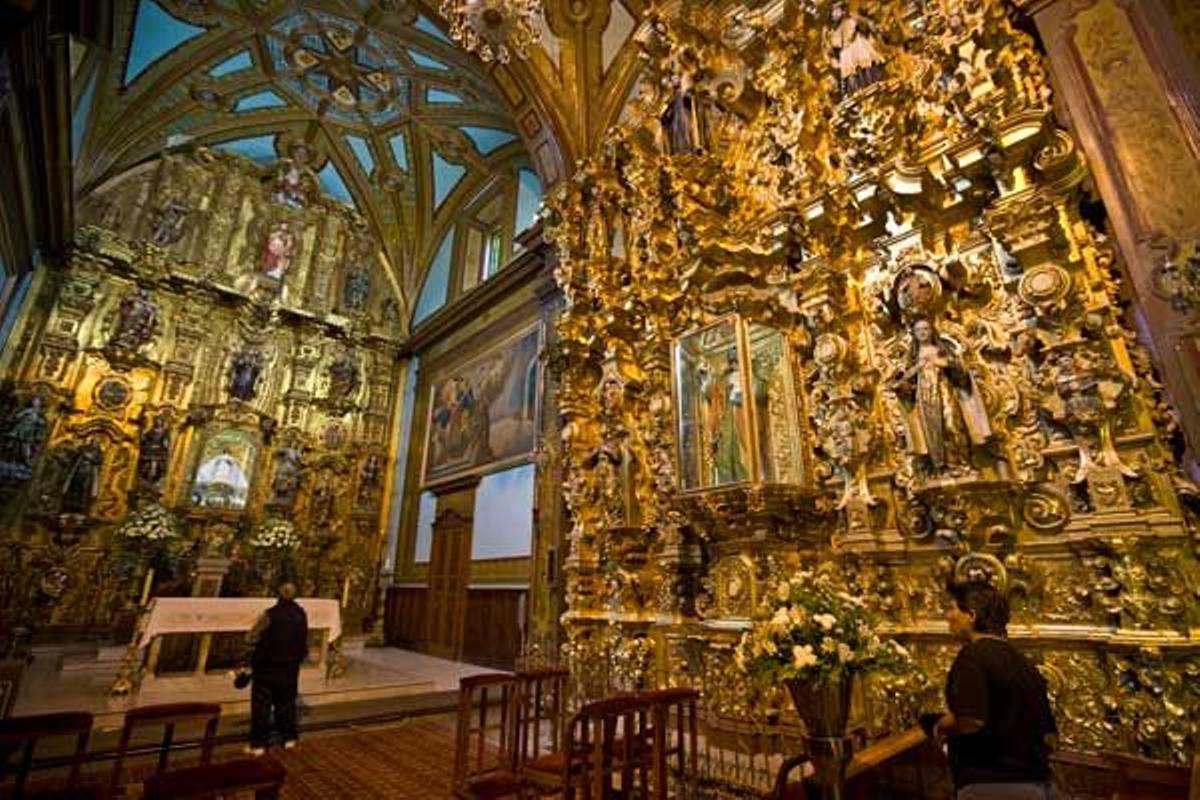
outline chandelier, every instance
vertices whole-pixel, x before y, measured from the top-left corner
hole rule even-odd
[[[541,0],[442,0],[441,13],[451,24],[450,35],[468,51],[477,53],[484,62],[508,63],[514,51],[521,59],[527,57],[528,47],[540,40],[540,32],[537,26],[537,17],[541,12]]]

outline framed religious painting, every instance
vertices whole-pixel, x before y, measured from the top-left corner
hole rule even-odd
[[[195,507],[239,511],[247,506],[259,456],[259,445],[257,437],[248,431],[233,427],[211,429],[201,442],[189,490],[191,504]]]
[[[541,323],[536,323],[463,362],[436,372],[429,386],[429,406],[422,473],[424,486],[438,483],[464,475],[494,470],[532,458],[537,441],[542,379],[539,356],[543,341]]]
[[[682,490],[700,490],[744,483],[801,483],[803,478],[798,422],[799,414],[790,347],[781,333],[775,329],[730,315],[675,340],[672,356],[673,389],[676,411],[679,473]]]

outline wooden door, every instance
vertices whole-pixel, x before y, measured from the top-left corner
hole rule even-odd
[[[431,555],[429,570],[429,614],[426,630],[426,649],[431,655],[454,660],[461,660],[466,608],[471,546],[472,519],[450,508],[439,512],[433,524]]]

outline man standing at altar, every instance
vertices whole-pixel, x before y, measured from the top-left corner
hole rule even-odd
[[[277,603],[262,614],[247,635],[247,642],[253,646],[252,667],[250,754],[258,756],[265,753],[270,737],[272,712],[285,749],[294,747],[298,738],[296,708],[300,667],[307,654],[307,617],[305,611],[296,601],[297,588],[293,583],[284,583],[279,588]]]

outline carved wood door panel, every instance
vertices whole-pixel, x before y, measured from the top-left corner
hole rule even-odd
[[[472,520],[451,509],[439,513],[434,523],[429,574],[429,615],[426,631],[428,652],[438,657],[457,660],[461,658],[469,572]]]

